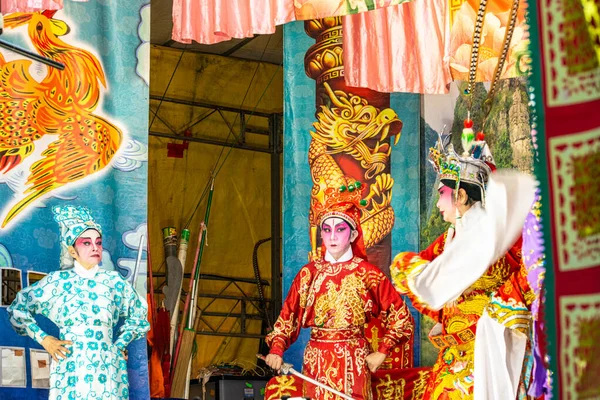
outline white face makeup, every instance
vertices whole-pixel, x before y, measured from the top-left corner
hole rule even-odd
[[[102,238],[99,232],[94,229],[88,229],[77,239],[71,249],[75,250],[70,252],[74,259],[87,269],[91,268],[100,263],[102,259]]]
[[[332,217],[327,219],[322,223],[321,230],[321,238],[328,252],[337,260],[350,248],[351,244],[356,238],[358,234],[357,232],[353,230],[347,222],[340,218]]]
[[[444,221],[454,224],[456,220],[456,205],[454,199],[454,191],[450,187],[446,186],[441,186],[438,191],[440,195],[438,201],[436,205],[442,215]]]

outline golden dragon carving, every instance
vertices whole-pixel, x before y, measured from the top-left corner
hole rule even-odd
[[[333,156],[337,154],[346,154],[359,162],[363,170],[362,180],[371,182],[369,192],[364,198],[368,205],[362,210],[361,223],[366,248],[372,247],[388,235],[393,227],[394,213],[391,203],[394,180],[389,173],[385,172],[391,153],[391,147],[386,139],[395,135],[394,146],[399,140],[402,125],[395,111],[389,108],[380,110],[358,95],[348,94],[339,90],[332,90],[328,83],[323,84],[331,102],[331,106],[322,105],[317,115],[317,122],[313,123],[314,131],[310,132],[312,137],[308,156],[313,185],[311,196],[310,222],[313,227],[318,224],[313,213],[314,205],[322,200],[326,188],[345,186],[350,178],[345,175]]]

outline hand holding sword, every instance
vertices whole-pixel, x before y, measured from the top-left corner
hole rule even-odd
[[[257,358],[258,358],[264,361],[272,368],[284,374],[292,374],[304,380],[320,387],[334,394],[347,400],[355,400],[354,398],[330,387],[307,376],[297,371],[293,368],[292,364],[287,363],[283,363],[282,358],[277,355],[271,354],[266,357],[261,354],[257,354]],[[279,366],[279,369],[274,367]]]
[[[282,357],[278,355],[274,354],[268,354],[264,359],[265,362],[268,366],[274,370],[278,371],[281,369],[283,362]]]

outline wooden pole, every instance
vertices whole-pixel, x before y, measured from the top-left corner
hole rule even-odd
[[[184,398],[189,384],[189,374],[191,370],[189,367],[192,351],[201,314],[201,312],[196,312],[200,274],[200,267],[206,240],[207,231],[214,190],[214,177],[211,182],[211,186],[207,202],[207,206],[204,221],[203,228],[200,235],[201,239],[196,262],[193,280],[192,291],[185,303],[189,305],[187,325],[184,329],[177,344],[176,356],[171,391],[171,397]]]

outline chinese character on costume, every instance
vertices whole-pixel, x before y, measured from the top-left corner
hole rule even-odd
[[[311,336],[304,353],[303,374],[356,399],[372,399],[371,372],[377,370],[389,352],[401,338],[412,336],[412,318],[406,306],[388,278],[375,266],[367,262],[366,254],[360,222],[361,193],[365,186],[358,182],[352,182],[339,188],[327,188],[324,196],[314,209],[321,231],[322,246],[320,256],[301,268],[293,281],[274,329],[266,338],[271,351],[267,358],[267,364],[276,369],[281,365],[281,356],[297,338],[301,328],[311,328]],[[365,324],[375,317],[381,317],[387,332],[373,353],[364,334]],[[337,399],[341,397],[303,380],[303,396],[316,400]]]

